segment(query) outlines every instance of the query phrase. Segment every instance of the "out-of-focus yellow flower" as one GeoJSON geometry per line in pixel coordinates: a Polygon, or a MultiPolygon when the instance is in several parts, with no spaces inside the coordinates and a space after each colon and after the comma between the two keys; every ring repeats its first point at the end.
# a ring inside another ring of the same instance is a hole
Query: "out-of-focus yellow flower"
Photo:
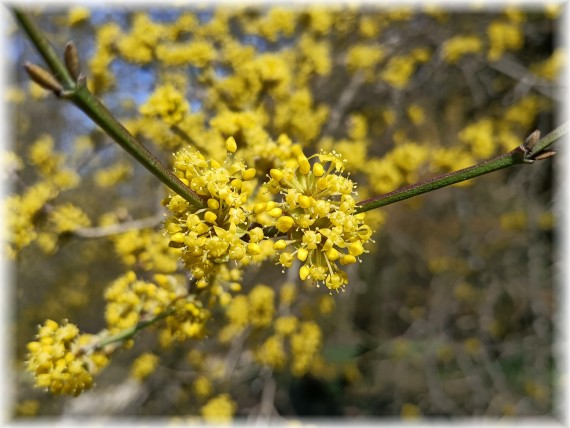
{"type": "Polygon", "coordinates": [[[76,326],[65,321],[60,324],[51,320],[47,320],[38,330],[37,341],[28,343],[27,348],[29,352],[26,363],[26,369],[34,374],[37,387],[48,389],[51,393],[76,396],[93,386],[93,375],[97,373],[108,364],[108,359],[105,354],[100,351],[90,351],[85,346],[92,342],[92,335],[79,335],[79,330],[76,326]]]}
{"type": "Polygon", "coordinates": [[[313,322],[303,322],[300,326],[299,331],[290,337],[291,355],[292,353],[291,370],[292,374],[296,376],[302,376],[309,370],[322,345],[322,334],[318,325],[313,322]]]}
{"type": "Polygon", "coordinates": [[[376,65],[385,57],[385,53],[381,46],[377,45],[356,44],[356,45],[351,46],[347,53],[346,63],[349,71],[354,72],[359,71],[363,71],[366,77],[370,80],[373,78],[376,65]]]}
{"type": "Polygon", "coordinates": [[[528,218],[527,213],[523,211],[513,211],[505,213],[500,216],[500,220],[501,228],[506,229],[504,230],[522,231],[527,228],[528,218]]]}
{"type": "Polygon", "coordinates": [[[89,19],[90,15],[90,10],[85,7],[76,6],[76,7],[71,8],[68,14],[68,22],[70,26],[74,26],[82,23],[89,19]]]}
{"type": "Polygon", "coordinates": [[[146,103],[140,107],[140,113],[146,116],[154,116],[158,117],[169,125],[175,125],[183,120],[184,116],[189,112],[189,105],[183,95],[175,88],[169,84],[168,85],[160,86],[155,90],[146,103]]]}
{"type": "Polygon", "coordinates": [[[496,151],[495,143],[493,122],[490,119],[484,118],[465,127],[459,134],[459,139],[469,146],[470,149],[474,156],[478,158],[488,158],[496,151]]]}
{"type": "Polygon", "coordinates": [[[84,211],[70,203],[56,206],[49,214],[49,220],[52,225],[55,232],[60,234],[68,232],[72,232],[77,229],[90,226],[90,221],[84,211]]]}
{"type": "Polygon", "coordinates": [[[271,287],[264,285],[256,285],[250,292],[248,296],[248,308],[249,320],[252,326],[260,328],[261,327],[265,327],[271,324],[275,310],[274,301],[275,293],[271,287]]]}
{"type": "Polygon", "coordinates": [[[145,353],[140,356],[134,361],[131,369],[130,376],[137,380],[142,381],[154,372],[159,362],[159,357],[154,354],[150,353],[145,353]]]}
{"type": "Polygon", "coordinates": [[[567,54],[565,48],[557,48],[548,59],[540,63],[532,65],[530,68],[533,73],[548,80],[552,81],[556,81],[560,76],[562,70],[567,61],[567,54]]]}
{"type": "Polygon", "coordinates": [[[231,421],[237,408],[236,403],[232,400],[228,394],[221,394],[209,400],[201,409],[201,414],[205,421],[209,423],[226,423],[231,421]]]}
{"type": "Polygon", "coordinates": [[[421,415],[421,411],[418,406],[415,405],[410,403],[406,403],[402,406],[401,411],[401,415],[402,419],[411,420],[417,419],[422,416],[421,415]]]}
{"type": "Polygon", "coordinates": [[[482,51],[483,45],[482,40],[475,36],[457,36],[445,41],[442,46],[442,55],[444,60],[452,64],[455,63],[465,55],[478,53],[482,51]]]}
{"type": "Polygon", "coordinates": [[[255,352],[256,359],[262,364],[266,365],[277,371],[282,369],[286,365],[287,358],[284,347],[283,337],[279,335],[273,335],[268,338],[255,352]]]}
{"type": "Polygon", "coordinates": [[[200,398],[206,398],[212,394],[213,389],[211,381],[207,377],[203,376],[198,376],[194,382],[193,389],[196,395],[200,398]]]}
{"type": "Polygon", "coordinates": [[[517,50],[522,48],[524,41],[524,37],[519,24],[497,20],[488,25],[487,33],[490,46],[488,54],[488,59],[492,61],[496,61],[502,56],[505,51],[517,50]]]}

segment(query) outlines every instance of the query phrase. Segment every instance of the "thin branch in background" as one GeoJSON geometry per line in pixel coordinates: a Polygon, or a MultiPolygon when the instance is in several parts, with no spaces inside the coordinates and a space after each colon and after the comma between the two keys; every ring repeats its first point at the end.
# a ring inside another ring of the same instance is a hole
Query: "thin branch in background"
{"type": "Polygon", "coordinates": [[[159,225],[164,219],[164,215],[158,215],[136,220],[128,221],[122,223],[106,226],[76,229],[73,234],[82,238],[100,238],[119,234],[133,230],[137,230],[149,228],[153,228],[159,225]]]}
{"type": "Polygon", "coordinates": [[[321,135],[333,135],[340,125],[341,118],[345,115],[348,108],[361,87],[364,83],[364,78],[361,73],[357,73],[352,78],[349,83],[345,86],[343,91],[340,95],[331,112],[328,120],[321,135]]]}
{"type": "Polygon", "coordinates": [[[551,99],[558,101],[563,101],[563,92],[558,90],[558,88],[551,83],[535,75],[522,65],[509,56],[505,55],[496,61],[491,61],[486,63],[487,66],[508,76],[520,82],[519,85],[527,85],[531,87],[541,94],[546,96],[551,99]]]}

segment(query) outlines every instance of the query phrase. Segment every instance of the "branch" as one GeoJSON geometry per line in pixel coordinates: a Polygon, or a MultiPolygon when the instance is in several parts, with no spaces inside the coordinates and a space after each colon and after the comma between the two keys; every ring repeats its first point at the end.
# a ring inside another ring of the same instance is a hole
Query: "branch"
{"type": "Polygon", "coordinates": [[[520,146],[508,153],[500,155],[467,168],[445,174],[381,195],[376,196],[360,202],[356,212],[361,213],[407,199],[431,191],[467,180],[518,164],[527,164],[551,156],[556,152],[545,150],[554,142],[570,132],[570,122],[567,122],[556,129],[541,139],[537,139],[540,134],[536,131],[520,146]]]}
{"type": "Polygon", "coordinates": [[[171,189],[197,208],[204,208],[204,200],[183,183],[167,168],[141,143],[132,136],[129,132],[87,88],[85,84],[85,76],[81,74],[75,76],[78,72],[79,60],[73,44],[69,42],[66,49],[65,64],[59,57],[43,33],[31,18],[26,13],[16,9],[12,9],[16,19],[31,41],[50,68],[53,75],[49,72],[36,65],[27,63],[25,66],[30,76],[35,82],[52,91],[55,95],[69,100],[85,113],[89,117],[126,151],[171,189]]]}
{"type": "Polygon", "coordinates": [[[159,224],[164,219],[163,215],[159,215],[125,222],[106,226],[87,228],[81,228],[73,231],[73,234],[82,238],[99,238],[122,233],[132,230],[144,229],[153,227],[159,224]]]}
{"type": "Polygon", "coordinates": [[[103,339],[99,342],[95,344],[94,349],[101,349],[108,345],[119,342],[123,342],[127,340],[131,339],[140,331],[173,314],[175,309],[170,308],[157,315],[147,320],[140,321],[135,325],[119,332],[114,335],[108,337],[103,339]]]}

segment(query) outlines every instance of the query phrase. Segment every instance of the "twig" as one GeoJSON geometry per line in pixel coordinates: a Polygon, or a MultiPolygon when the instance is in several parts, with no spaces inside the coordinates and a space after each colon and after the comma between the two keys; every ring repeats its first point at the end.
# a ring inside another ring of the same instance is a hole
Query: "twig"
{"type": "Polygon", "coordinates": [[[504,56],[497,61],[485,62],[486,65],[514,79],[525,83],[544,95],[550,98],[558,101],[562,101],[562,92],[553,90],[555,89],[552,84],[545,80],[540,78],[529,71],[528,69],[511,58],[504,56]]]}
{"type": "Polygon", "coordinates": [[[338,128],[338,125],[342,117],[360,88],[364,82],[363,74],[359,73],[354,75],[339,97],[337,102],[330,113],[329,118],[324,128],[323,135],[328,135],[338,128]]]}
{"type": "Polygon", "coordinates": [[[204,200],[187,186],[167,168],[141,143],[132,136],[129,132],[95,96],[87,89],[84,75],[79,75],[76,79],[72,72],[57,54],[45,36],[28,14],[14,8],[12,10],[16,19],[52,71],[53,75],[35,64],[26,64],[26,69],[34,81],[49,87],[56,96],[69,100],[87,115],[127,152],[172,190],[197,208],[204,208],[204,200]]]}
{"type": "Polygon", "coordinates": [[[77,236],[83,238],[98,238],[115,235],[129,231],[155,227],[165,218],[161,215],[157,215],[155,216],[149,217],[106,226],[76,229],[73,233],[77,236]]]}
{"type": "Polygon", "coordinates": [[[428,192],[467,180],[515,165],[534,163],[535,159],[540,159],[550,145],[570,131],[570,122],[566,122],[541,139],[536,140],[538,132],[536,131],[520,146],[505,154],[497,156],[467,168],[437,176],[403,188],[381,195],[376,196],[360,202],[356,212],[361,213],[407,199],[428,192]]]}

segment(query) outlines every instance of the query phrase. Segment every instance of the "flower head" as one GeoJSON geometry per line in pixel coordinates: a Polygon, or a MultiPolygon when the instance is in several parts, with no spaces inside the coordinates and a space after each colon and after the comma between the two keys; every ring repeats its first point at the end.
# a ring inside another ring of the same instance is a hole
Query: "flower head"
{"type": "Polygon", "coordinates": [[[92,341],[93,336],[84,334],[80,336],[78,327],[65,321],[60,324],[52,320],[46,320],[45,324],[40,326],[38,331],[37,340],[28,343],[27,348],[29,352],[26,364],[26,369],[34,374],[37,387],[45,388],[54,394],[77,395],[93,386],[93,376],[109,363],[107,356],[101,351],[88,350],[89,345],[92,341]]]}
{"type": "Polygon", "coordinates": [[[349,179],[341,175],[344,168],[344,161],[337,152],[325,152],[312,156],[316,161],[312,163],[297,146],[296,158],[280,169],[272,169],[267,187],[271,193],[283,195],[283,201],[272,209],[279,209],[279,213],[276,217],[275,226],[281,232],[287,234],[287,239],[281,239],[275,242],[274,247],[279,253],[279,263],[285,267],[290,267],[295,257],[302,263],[299,273],[302,280],[309,279],[318,284],[323,282],[329,289],[338,289],[347,284],[348,280],[342,266],[355,263],[360,255],[365,252],[363,244],[370,240],[371,229],[364,224],[363,215],[355,214],[354,183],[349,179]]]}
{"type": "Polygon", "coordinates": [[[229,137],[226,143],[227,155],[223,165],[214,160],[206,160],[198,151],[184,150],[175,154],[174,173],[206,202],[206,207],[198,210],[178,195],[172,195],[166,199],[165,204],[172,215],[165,221],[165,229],[170,238],[170,245],[182,249],[182,259],[198,280],[198,287],[206,287],[209,275],[217,264],[232,260],[247,263],[247,259],[261,253],[256,230],[250,231],[251,243],[241,239],[247,232],[250,221],[248,211],[245,206],[250,193],[247,182],[255,178],[255,170],[246,166],[244,162],[234,157],[237,147],[234,137],[229,137]]]}

